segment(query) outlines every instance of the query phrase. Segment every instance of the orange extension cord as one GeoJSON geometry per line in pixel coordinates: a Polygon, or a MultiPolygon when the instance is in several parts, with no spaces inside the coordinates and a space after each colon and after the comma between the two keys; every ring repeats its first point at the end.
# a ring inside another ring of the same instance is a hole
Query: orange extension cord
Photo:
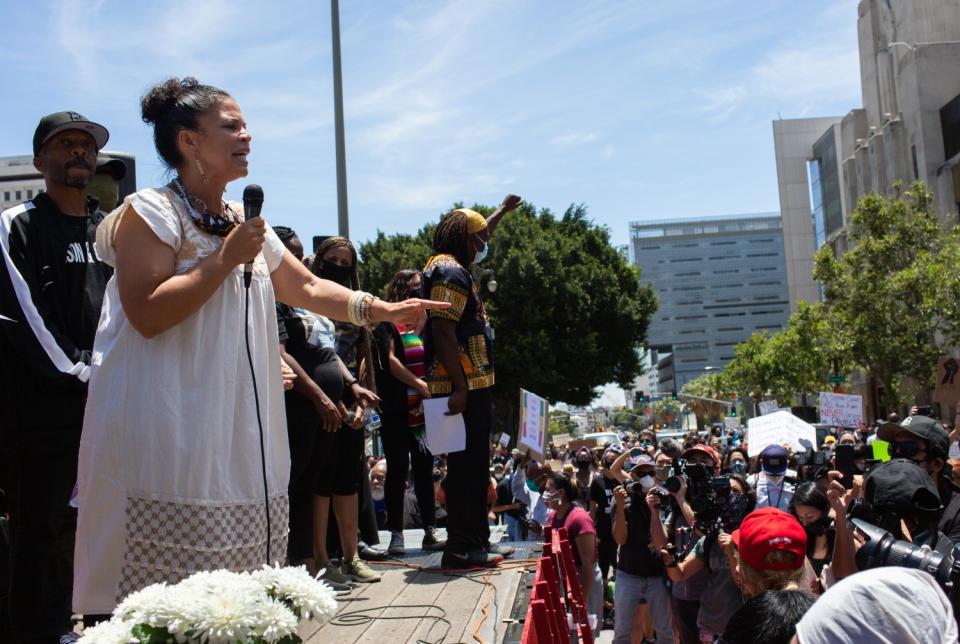
{"type": "Polygon", "coordinates": [[[522,569],[538,563],[539,559],[525,559],[523,560],[511,560],[507,563],[498,564],[495,568],[479,567],[466,568],[455,571],[439,568],[427,568],[416,564],[399,561],[386,561],[376,562],[377,565],[383,565],[410,568],[429,573],[441,573],[450,576],[466,576],[461,574],[474,571],[486,571],[481,578],[483,583],[487,589],[487,597],[481,609],[482,617],[475,626],[471,634],[474,640],[480,644],[487,644],[479,635],[480,629],[489,617],[489,607],[494,595],[495,587],[490,580],[491,573],[514,569],[522,569]]]}

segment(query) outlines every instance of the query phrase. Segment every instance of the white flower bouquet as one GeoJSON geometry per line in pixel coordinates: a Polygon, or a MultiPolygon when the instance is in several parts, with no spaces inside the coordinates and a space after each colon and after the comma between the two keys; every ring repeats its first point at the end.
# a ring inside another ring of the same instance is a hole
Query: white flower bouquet
{"type": "Polygon", "coordinates": [[[264,567],[259,571],[242,573],[226,571],[199,572],[174,585],[155,584],[129,595],[115,609],[110,620],[86,629],[80,641],[86,644],[157,644],[195,642],[206,644],[295,644],[302,642],[296,631],[299,622],[308,620],[327,621],[337,612],[334,593],[328,585],[311,577],[304,567],[264,567]]]}

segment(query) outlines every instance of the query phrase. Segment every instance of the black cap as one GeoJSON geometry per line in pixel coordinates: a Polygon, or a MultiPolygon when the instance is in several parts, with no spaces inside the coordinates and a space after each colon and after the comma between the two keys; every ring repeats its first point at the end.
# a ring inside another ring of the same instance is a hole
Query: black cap
{"type": "Polygon", "coordinates": [[[865,478],[864,489],[864,501],[876,514],[895,513],[901,517],[914,517],[923,521],[936,519],[942,510],[941,501],[936,487],[931,477],[921,468],[909,459],[898,458],[876,465],[865,478]]]}
{"type": "Polygon", "coordinates": [[[109,133],[105,127],[89,120],[78,112],[66,111],[47,115],[40,119],[33,138],[33,151],[36,156],[44,144],[52,137],[61,131],[74,129],[85,132],[92,136],[99,151],[106,144],[109,138],[109,133]]]}
{"type": "Polygon", "coordinates": [[[98,155],[97,161],[96,174],[110,174],[115,180],[120,181],[126,176],[126,164],[120,159],[104,155],[98,155]]]}
{"type": "Polygon", "coordinates": [[[900,424],[888,422],[882,424],[877,433],[878,438],[887,442],[891,442],[898,431],[905,431],[926,441],[928,446],[928,451],[931,455],[946,458],[949,452],[949,440],[947,431],[935,420],[926,416],[916,415],[907,417],[900,424]]]}

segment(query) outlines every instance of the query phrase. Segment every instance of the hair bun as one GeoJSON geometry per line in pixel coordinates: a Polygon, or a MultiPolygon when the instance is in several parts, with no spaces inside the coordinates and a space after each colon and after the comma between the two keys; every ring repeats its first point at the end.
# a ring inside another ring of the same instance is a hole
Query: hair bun
{"type": "Polygon", "coordinates": [[[150,88],[141,100],[141,110],[143,122],[154,124],[180,100],[184,95],[197,88],[200,84],[194,77],[186,77],[182,79],[170,78],[150,88]]]}

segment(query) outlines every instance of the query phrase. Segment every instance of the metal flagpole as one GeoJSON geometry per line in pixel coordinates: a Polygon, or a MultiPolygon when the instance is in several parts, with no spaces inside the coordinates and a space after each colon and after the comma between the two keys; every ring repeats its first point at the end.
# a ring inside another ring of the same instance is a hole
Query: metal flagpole
{"type": "Polygon", "coordinates": [[[338,223],[338,235],[349,239],[349,225],[347,191],[345,156],[341,56],[338,0],[331,0],[332,44],[334,95],[336,164],[337,185],[338,223]]]}

